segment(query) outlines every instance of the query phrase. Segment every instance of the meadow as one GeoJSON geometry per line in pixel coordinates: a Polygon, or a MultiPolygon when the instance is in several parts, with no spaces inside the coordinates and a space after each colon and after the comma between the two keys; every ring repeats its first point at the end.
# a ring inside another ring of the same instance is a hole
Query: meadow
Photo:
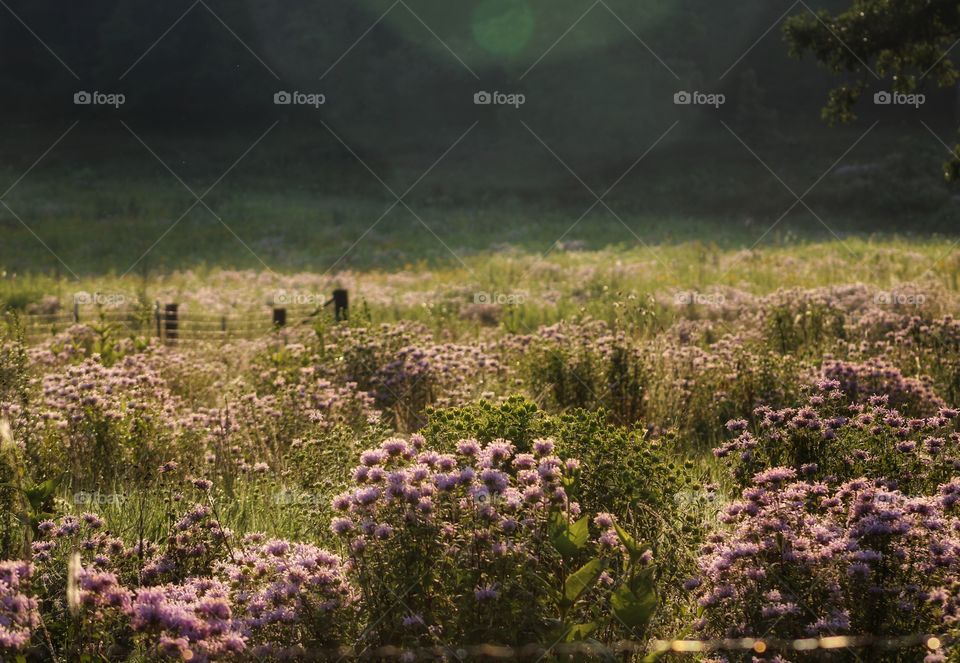
{"type": "Polygon", "coordinates": [[[960,168],[957,5],[951,2],[630,0],[360,0],[346,3],[246,0],[36,2],[0,0],[5,100],[0,135],[0,663],[554,661],[750,663],[960,663],[960,168]]]}
{"type": "Polygon", "coordinates": [[[6,312],[0,349],[1,498],[0,658],[16,661],[268,660],[559,658],[733,661],[953,661],[960,580],[960,423],[959,259],[952,238],[848,237],[782,241],[748,249],[693,242],[608,247],[560,246],[545,254],[509,248],[393,268],[281,273],[196,266],[159,275],[6,274],[0,288],[6,312]],[[327,311],[245,340],[164,342],[145,326],[118,325],[107,313],[176,300],[183,310],[266,316],[277,301],[320,302],[336,286],[351,293],[350,319],[337,323],[327,311]],[[69,310],[77,294],[96,295],[80,323],[30,329],[33,316],[69,310]],[[682,653],[675,641],[712,643],[716,651],[682,653]]]}

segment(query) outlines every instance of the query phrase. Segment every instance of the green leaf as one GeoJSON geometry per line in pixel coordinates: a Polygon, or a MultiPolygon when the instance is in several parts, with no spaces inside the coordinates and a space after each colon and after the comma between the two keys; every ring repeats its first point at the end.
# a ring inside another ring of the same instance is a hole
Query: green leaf
{"type": "Polygon", "coordinates": [[[657,605],[656,596],[652,591],[643,593],[639,596],[632,591],[626,584],[622,584],[611,594],[611,606],[613,615],[631,630],[645,625],[653,615],[657,605]]]}
{"type": "Polygon", "coordinates": [[[55,492],[58,484],[58,479],[52,478],[42,483],[26,489],[25,488],[24,492],[31,506],[35,511],[39,511],[43,506],[47,502],[51,499],[55,492]]]}
{"type": "Polygon", "coordinates": [[[617,523],[614,523],[614,527],[620,540],[629,553],[631,560],[639,559],[649,548],[648,546],[638,543],[633,536],[617,523]]]}
{"type": "Polygon", "coordinates": [[[606,567],[606,562],[598,558],[594,558],[586,563],[578,570],[568,577],[564,585],[564,598],[571,604],[575,603],[599,578],[606,567]]]}
{"type": "Polygon", "coordinates": [[[573,642],[587,639],[599,626],[599,622],[590,622],[573,625],[569,628],[564,639],[567,642],[573,642]]]}
{"type": "Polygon", "coordinates": [[[638,596],[642,596],[646,594],[655,594],[655,574],[656,568],[652,565],[641,570],[633,576],[629,582],[629,589],[638,596]]]}
{"type": "Polygon", "coordinates": [[[589,520],[586,515],[572,524],[568,524],[562,513],[556,513],[551,526],[551,541],[559,553],[566,558],[573,558],[586,544],[589,537],[589,520]]]}
{"type": "Polygon", "coordinates": [[[578,549],[582,549],[587,543],[589,535],[589,520],[588,516],[584,516],[569,527],[569,530],[572,542],[576,545],[578,549]]]}

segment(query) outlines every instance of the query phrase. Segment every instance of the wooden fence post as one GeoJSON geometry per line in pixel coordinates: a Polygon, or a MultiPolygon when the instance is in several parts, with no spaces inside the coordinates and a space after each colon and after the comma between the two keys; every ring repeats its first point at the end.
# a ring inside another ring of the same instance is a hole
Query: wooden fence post
{"type": "Polygon", "coordinates": [[[348,310],[349,306],[348,297],[348,291],[344,289],[338,289],[333,292],[334,313],[336,321],[339,321],[348,319],[348,310]]]}
{"type": "Polygon", "coordinates": [[[174,303],[168,303],[165,308],[164,321],[164,330],[165,338],[168,343],[176,343],[178,336],[178,304],[174,303]]]}
{"type": "Polygon", "coordinates": [[[156,334],[158,339],[162,338],[161,315],[160,309],[160,305],[159,301],[155,301],[155,305],[154,314],[156,326],[156,334]]]}
{"type": "Polygon", "coordinates": [[[275,307],[273,310],[273,325],[276,327],[282,327],[286,325],[287,317],[287,312],[285,308],[279,308],[275,307]]]}

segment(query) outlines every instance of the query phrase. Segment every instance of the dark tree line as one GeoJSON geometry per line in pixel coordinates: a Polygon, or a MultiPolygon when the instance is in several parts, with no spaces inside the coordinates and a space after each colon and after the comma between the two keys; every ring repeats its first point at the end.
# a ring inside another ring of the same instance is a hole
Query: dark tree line
{"type": "MultiPolygon", "coordinates": [[[[633,157],[678,117],[671,98],[678,89],[722,92],[728,100],[719,117],[741,128],[788,133],[800,123],[813,121],[835,80],[825,71],[791,57],[777,24],[790,2],[690,0],[607,0],[577,22],[588,5],[580,0],[408,0],[387,13],[394,0],[317,1],[295,0],[206,0],[185,14],[194,0],[86,0],[81,3],[43,3],[8,0],[9,7],[80,77],[77,81],[17,19],[0,8],[0,81],[9,92],[1,111],[9,123],[64,122],[78,115],[71,96],[78,89],[123,92],[127,98],[122,114],[137,126],[206,133],[260,126],[287,115],[317,129],[319,119],[341,128],[351,143],[369,149],[394,150],[437,140],[427,151],[434,154],[479,117],[472,95],[481,88],[525,93],[524,117],[556,146],[589,154],[633,157]],[[329,101],[319,114],[274,106],[276,90],[323,92],[329,101]]],[[[956,77],[948,60],[935,60],[957,30],[957,9],[947,2],[861,0],[849,9],[849,0],[820,0],[823,20],[835,30],[852,36],[853,54],[799,4],[784,25],[796,54],[811,52],[835,71],[855,76],[867,60],[884,76],[900,75],[897,85],[948,84],[956,77]],[[903,76],[908,68],[932,68],[924,82],[903,76]]],[[[484,114],[484,144],[530,140],[508,109],[484,114]]],[[[831,113],[844,120],[862,88],[849,82],[829,96],[831,113]]]]}

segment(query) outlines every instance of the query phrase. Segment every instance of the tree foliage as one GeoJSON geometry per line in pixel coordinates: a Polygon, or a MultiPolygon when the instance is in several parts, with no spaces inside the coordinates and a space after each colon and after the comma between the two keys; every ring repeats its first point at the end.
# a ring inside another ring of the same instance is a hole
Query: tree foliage
{"type": "MultiPolygon", "coordinates": [[[[809,53],[834,73],[844,75],[844,81],[831,90],[822,114],[830,122],[849,122],[855,119],[854,106],[866,94],[886,84],[895,92],[910,94],[930,85],[953,86],[958,80],[958,71],[953,62],[954,48],[960,36],[960,8],[957,3],[949,0],[854,0],[849,7],[834,13],[824,10],[803,12],[788,19],[783,27],[793,55],[798,57],[809,53]]],[[[953,162],[946,164],[946,177],[954,181],[960,173],[960,147],[956,147],[953,162]]]]}

